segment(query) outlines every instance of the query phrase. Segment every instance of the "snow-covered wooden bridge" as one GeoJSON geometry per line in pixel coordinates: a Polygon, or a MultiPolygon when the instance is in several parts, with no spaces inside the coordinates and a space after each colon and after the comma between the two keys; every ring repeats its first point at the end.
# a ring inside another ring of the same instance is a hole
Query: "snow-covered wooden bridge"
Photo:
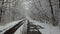
{"type": "Polygon", "coordinates": [[[4,26],[2,26],[3,28],[0,29],[0,34],[33,34],[33,32],[36,34],[38,33],[40,34],[40,31],[39,30],[37,30],[37,28],[35,28],[36,26],[35,25],[33,26],[33,25],[31,26],[31,24],[30,24],[31,22],[28,20],[27,19],[23,19],[18,21],[15,21],[4,26]],[[33,31],[30,31],[31,30],[31,28],[33,26],[32,30],[33,29],[33,31]],[[35,27],[34,26],[35,26],[35,27]],[[35,30],[36,30],[36,31],[35,30]]]}
{"type": "Polygon", "coordinates": [[[15,21],[10,23],[3,26],[0,26],[0,34],[33,34],[31,33],[35,34],[33,33],[38,34],[36,33],[41,34],[59,34],[60,32],[59,28],[57,26],[53,26],[50,24],[42,23],[32,20],[31,21],[27,19],[23,19],[21,20],[15,21]]]}
{"type": "Polygon", "coordinates": [[[7,24],[4,26],[0,26],[0,34],[24,34],[28,31],[27,30],[27,20],[26,19],[22,19],[22,20],[15,21],[11,23],[7,24]],[[25,32],[25,33],[24,33],[24,32],[25,32]]]}

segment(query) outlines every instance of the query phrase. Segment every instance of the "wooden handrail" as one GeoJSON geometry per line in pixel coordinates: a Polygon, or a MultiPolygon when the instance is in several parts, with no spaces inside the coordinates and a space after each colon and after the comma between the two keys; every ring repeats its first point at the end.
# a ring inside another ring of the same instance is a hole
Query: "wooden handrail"
{"type": "Polygon", "coordinates": [[[8,30],[3,33],[5,34],[14,34],[17,29],[21,26],[23,25],[25,19],[21,21],[17,24],[8,30]]]}

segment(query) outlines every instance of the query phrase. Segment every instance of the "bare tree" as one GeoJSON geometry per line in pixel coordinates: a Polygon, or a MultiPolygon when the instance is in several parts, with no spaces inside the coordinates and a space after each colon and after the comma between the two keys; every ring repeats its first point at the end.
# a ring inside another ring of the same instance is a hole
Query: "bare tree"
{"type": "Polygon", "coordinates": [[[60,0],[59,1],[59,9],[60,7],[60,0]]]}
{"type": "Polygon", "coordinates": [[[2,15],[4,11],[3,12],[3,8],[4,0],[0,0],[1,2],[0,13],[0,23],[1,21],[2,15]]]}
{"type": "Polygon", "coordinates": [[[51,2],[51,0],[49,0],[50,5],[51,9],[52,19],[52,23],[54,26],[58,25],[58,24],[55,18],[53,8],[51,2]]]}

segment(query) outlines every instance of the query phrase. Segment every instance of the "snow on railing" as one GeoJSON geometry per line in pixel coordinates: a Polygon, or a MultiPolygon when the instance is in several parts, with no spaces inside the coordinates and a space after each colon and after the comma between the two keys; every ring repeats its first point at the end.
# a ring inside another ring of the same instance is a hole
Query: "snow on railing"
{"type": "Polygon", "coordinates": [[[7,25],[7,27],[5,26],[6,27],[0,34],[25,34],[27,31],[27,20],[26,19],[22,19],[22,20],[15,22],[13,22],[7,25]]]}

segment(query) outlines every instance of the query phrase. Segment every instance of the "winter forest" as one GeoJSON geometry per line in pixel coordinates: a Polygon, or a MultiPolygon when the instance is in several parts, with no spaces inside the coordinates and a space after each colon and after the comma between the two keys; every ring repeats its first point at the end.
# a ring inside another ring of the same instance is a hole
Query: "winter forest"
{"type": "Polygon", "coordinates": [[[12,32],[14,32],[14,34],[60,34],[60,0],[0,0],[0,32],[1,34],[8,34],[8,31],[9,31],[9,34],[13,34],[12,32]],[[23,21],[24,23],[22,24],[22,26],[21,25],[22,22],[21,21],[23,21]],[[15,28],[12,27],[17,27],[16,30],[15,30],[15,28]],[[21,20],[21,19],[24,19],[24,20],[21,20]],[[20,26],[18,25],[20,23],[20,26]],[[10,31],[11,28],[12,30],[10,31]],[[15,31],[13,31],[14,29],[15,31]],[[19,29],[18,26],[19,26],[19,29]],[[18,22],[20,22],[18,23],[18,22]],[[20,21],[21,20],[21,21],[20,21]],[[7,33],[6,33],[7,32],[7,33]],[[10,32],[11,32],[11,33],[10,32]],[[27,33],[26,33],[27,32],[27,33]]]}

